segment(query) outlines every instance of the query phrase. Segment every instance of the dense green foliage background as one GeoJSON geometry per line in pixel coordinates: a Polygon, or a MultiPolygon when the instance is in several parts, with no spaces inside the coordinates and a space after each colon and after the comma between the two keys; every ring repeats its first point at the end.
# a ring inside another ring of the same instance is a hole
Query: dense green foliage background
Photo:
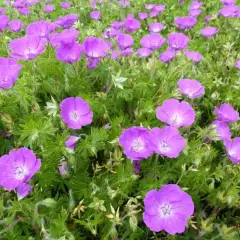
{"type": "MultiPolygon", "coordinates": [[[[199,51],[204,57],[203,61],[195,65],[187,60],[181,52],[174,61],[167,64],[160,63],[157,59],[155,66],[152,59],[144,59],[134,56],[123,58],[119,61],[104,59],[97,69],[86,69],[84,57],[75,66],[56,61],[54,49],[48,45],[47,51],[33,62],[20,62],[24,66],[15,86],[11,90],[0,90],[0,155],[6,154],[12,149],[24,146],[32,149],[42,161],[42,167],[32,181],[35,191],[28,197],[18,202],[15,193],[0,189],[0,239],[79,239],[206,239],[240,239],[239,226],[240,222],[239,179],[240,167],[236,166],[226,157],[222,143],[216,142],[204,143],[204,139],[210,134],[211,130],[207,127],[214,119],[214,107],[226,102],[233,104],[237,110],[240,105],[240,76],[234,64],[240,57],[240,19],[225,19],[217,16],[221,1],[215,0],[204,1],[203,12],[194,28],[184,32],[191,38],[189,49],[199,51]],[[151,159],[141,161],[141,175],[135,175],[131,161],[124,156],[118,142],[118,137],[124,129],[132,126],[159,127],[164,126],[155,116],[156,106],[169,98],[182,98],[178,92],[176,84],[181,77],[199,80],[207,89],[204,97],[194,101],[194,107],[198,118],[190,129],[182,129],[181,132],[188,141],[187,147],[178,159],[166,159],[154,155],[151,159]],[[143,198],[150,189],[159,189],[163,184],[176,183],[192,196],[195,206],[195,214],[189,221],[189,227],[183,235],[171,236],[163,232],[155,234],[147,229],[142,220],[143,198]],[[61,121],[59,113],[59,103],[68,96],[80,96],[90,103],[95,118],[92,124],[76,132],[68,129],[61,121]],[[219,33],[213,39],[205,40],[199,33],[204,24],[204,17],[209,14],[214,16],[209,25],[219,27],[219,33]],[[74,152],[67,151],[64,144],[69,134],[83,134],[74,152]],[[59,175],[57,167],[63,157],[69,162],[70,178],[64,178],[59,175]],[[108,122],[111,126],[110,131],[103,128],[108,122]],[[119,78],[126,78],[119,88],[119,78]]],[[[60,0],[53,1],[56,11],[49,15],[42,11],[44,3],[31,7],[32,14],[27,17],[21,16],[12,8],[7,12],[11,19],[21,19],[26,25],[40,19],[56,20],[59,16],[69,13],[79,13],[79,20],[75,27],[80,30],[79,41],[82,42],[86,36],[100,36],[113,20],[121,20],[128,13],[137,13],[144,10],[144,4],[149,2],[144,0],[131,2],[131,7],[125,10],[115,3],[107,2],[99,6],[103,19],[99,22],[91,20],[89,16],[91,11],[88,1],[72,1],[74,7],[68,10],[60,9],[60,0]]],[[[187,2],[180,8],[177,0],[153,1],[167,6],[165,12],[159,15],[158,20],[166,26],[161,35],[166,37],[170,32],[178,31],[174,24],[174,17],[187,15],[188,9],[187,2]]],[[[24,35],[24,31],[20,33],[12,33],[5,31],[0,39],[0,55],[7,58],[9,41],[24,35]]],[[[135,42],[134,48],[138,49],[140,38],[148,32],[148,24],[144,22],[141,29],[133,34],[135,42]]],[[[240,136],[240,123],[231,125],[233,137],[240,136]]],[[[155,54],[156,60],[160,51],[155,54]]]]}

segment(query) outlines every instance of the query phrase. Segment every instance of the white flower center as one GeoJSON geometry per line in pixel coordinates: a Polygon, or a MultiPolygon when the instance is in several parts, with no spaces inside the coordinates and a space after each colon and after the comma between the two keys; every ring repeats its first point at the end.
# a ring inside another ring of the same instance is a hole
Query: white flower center
{"type": "Polygon", "coordinates": [[[14,173],[16,178],[19,179],[23,179],[26,175],[28,172],[28,170],[22,166],[17,166],[15,169],[14,173]]]}
{"type": "Polygon", "coordinates": [[[164,204],[160,206],[159,211],[161,217],[169,217],[171,215],[172,209],[170,205],[168,204],[164,204]]]}
{"type": "Polygon", "coordinates": [[[76,111],[72,111],[70,114],[70,119],[74,121],[78,121],[79,119],[79,113],[76,111]]]}
{"type": "Polygon", "coordinates": [[[168,152],[170,148],[169,145],[169,143],[165,140],[161,142],[159,146],[160,151],[163,153],[168,152]]]}
{"type": "Polygon", "coordinates": [[[135,152],[141,152],[139,151],[143,150],[144,146],[141,140],[137,139],[133,142],[132,147],[135,152]]]}
{"type": "Polygon", "coordinates": [[[182,116],[177,113],[175,113],[171,118],[171,120],[172,124],[177,125],[181,123],[182,121],[182,116]]]}

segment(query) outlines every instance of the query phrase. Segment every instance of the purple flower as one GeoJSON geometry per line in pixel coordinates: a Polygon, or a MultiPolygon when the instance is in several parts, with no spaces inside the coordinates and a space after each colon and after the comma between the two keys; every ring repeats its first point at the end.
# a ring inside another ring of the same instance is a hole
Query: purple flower
{"type": "Polygon", "coordinates": [[[136,160],[133,160],[133,165],[135,169],[135,174],[139,174],[141,170],[140,167],[140,161],[136,160]]]}
{"type": "Polygon", "coordinates": [[[128,56],[132,55],[134,51],[133,48],[128,48],[121,51],[122,56],[128,56]]]}
{"type": "Polygon", "coordinates": [[[4,31],[7,27],[9,21],[9,17],[5,15],[1,15],[0,18],[0,31],[4,31]]]}
{"type": "Polygon", "coordinates": [[[154,8],[155,4],[147,4],[146,6],[145,4],[145,9],[150,10],[152,10],[154,8]]]}
{"type": "Polygon", "coordinates": [[[30,12],[29,8],[25,7],[27,8],[19,8],[18,11],[20,14],[25,15],[25,16],[30,15],[31,11],[30,12]]]}
{"type": "Polygon", "coordinates": [[[217,34],[218,33],[218,29],[215,27],[207,27],[203,29],[200,31],[200,32],[202,36],[206,38],[210,38],[217,34]]]}
{"type": "Polygon", "coordinates": [[[149,17],[154,18],[158,16],[159,12],[157,11],[152,11],[151,13],[150,11],[149,17]]]}
{"type": "Polygon", "coordinates": [[[159,13],[163,12],[165,10],[166,6],[164,5],[157,5],[153,7],[153,10],[159,13]]]}
{"type": "Polygon", "coordinates": [[[70,2],[61,2],[60,5],[62,8],[67,9],[71,7],[72,5],[72,3],[70,2]]]}
{"type": "Polygon", "coordinates": [[[229,126],[225,123],[218,120],[216,120],[211,123],[212,124],[210,125],[215,127],[215,132],[217,136],[219,139],[220,140],[227,140],[231,138],[231,132],[229,126]]]}
{"type": "Polygon", "coordinates": [[[121,53],[120,52],[115,50],[111,50],[111,59],[116,60],[118,60],[120,57],[121,53]]]}
{"type": "Polygon", "coordinates": [[[188,102],[183,101],[179,102],[178,100],[174,99],[165,100],[161,107],[158,107],[157,110],[156,115],[159,120],[170,125],[170,126],[178,128],[181,127],[187,127],[193,124],[193,123],[195,119],[195,113],[193,109],[188,102]]]}
{"type": "Polygon", "coordinates": [[[183,233],[187,224],[187,218],[194,214],[194,204],[192,200],[191,196],[184,192],[178,185],[174,184],[169,184],[163,186],[159,191],[155,190],[150,190],[146,195],[144,199],[144,203],[145,209],[143,215],[143,220],[147,226],[151,231],[158,232],[165,230],[169,234],[173,235],[177,233],[183,233]]]}
{"type": "Polygon", "coordinates": [[[16,0],[18,1],[14,1],[12,4],[13,7],[16,8],[25,8],[27,6],[25,1],[23,0],[16,0]]]}
{"type": "Polygon", "coordinates": [[[61,161],[59,165],[58,164],[58,168],[59,174],[63,177],[68,177],[69,176],[69,172],[68,168],[67,163],[66,161],[61,161]]]}
{"type": "Polygon", "coordinates": [[[64,28],[66,29],[67,28],[71,28],[78,19],[78,15],[76,14],[70,14],[59,18],[59,25],[64,28]]]}
{"type": "Polygon", "coordinates": [[[177,158],[186,145],[184,137],[181,136],[179,132],[175,127],[166,126],[161,129],[159,128],[153,128],[151,132],[151,139],[152,145],[154,152],[162,156],[165,156],[171,158],[177,158]]]}
{"type": "Polygon", "coordinates": [[[218,120],[223,122],[230,123],[238,121],[239,117],[239,113],[229,104],[225,103],[218,108],[219,107],[215,107],[215,112],[218,120]]]}
{"type": "Polygon", "coordinates": [[[170,62],[171,61],[175,58],[176,52],[174,49],[170,48],[167,49],[167,50],[159,55],[159,60],[164,63],[170,62]]]}
{"type": "Polygon", "coordinates": [[[135,160],[142,160],[143,158],[147,158],[151,156],[153,151],[152,148],[150,140],[150,132],[148,129],[141,127],[136,127],[134,126],[123,131],[119,139],[119,144],[123,147],[124,151],[123,151],[126,156],[130,159],[135,160]]]}
{"type": "Polygon", "coordinates": [[[72,45],[76,40],[80,32],[74,29],[65,29],[63,32],[59,33],[54,33],[50,35],[49,34],[49,39],[52,46],[56,47],[60,47],[62,45],[72,45]]]}
{"type": "Polygon", "coordinates": [[[238,164],[240,161],[240,137],[237,137],[232,140],[225,140],[224,143],[225,148],[228,156],[230,159],[234,164],[238,164]]]}
{"type": "Polygon", "coordinates": [[[65,142],[66,147],[71,150],[74,150],[75,146],[75,145],[80,138],[76,136],[70,136],[65,142]]]}
{"type": "Polygon", "coordinates": [[[84,126],[91,124],[93,117],[93,113],[90,108],[89,104],[86,101],[79,97],[73,98],[75,97],[70,97],[63,100],[60,105],[61,113],[61,117],[64,122],[68,127],[68,128],[75,129],[81,129],[83,125],[84,126]]]}
{"type": "Polygon", "coordinates": [[[145,58],[149,57],[151,55],[152,51],[148,48],[141,48],[137,50],[137,53],[140,57],[145,58]]]}
{"type": "Polygon", "coordinates": [[[0,8],[0,15],[4,15],[6,12],[6,8],[0,8]]]}
{"type": "Polygon", "coordinates": [[[134,19],[135,18],[134,14],[128,14],[126,18],[127,19],[134,19]]]}
{"type": "Polygon", "coordinates": [[[205,91],[205,89],[203,85],[199,82],[197,80],[191,79],[180,79],[177,84],[179,88],[181,93],[192,99],[197,98],[198,98],[204,95],[205,91]]]}
{"type": "Polygon", "coordinates": [[[201,10],[199,9],[195,9],[197,10],[190,10],[189,13],[190,16],[195,17],[199,16],[201,14],[201,10]]]}
{"type": "Polygon", "coordinates": [[[26,36],[16,39],[10,41],[9,47],[12,52],[10,54],[11,57],[24,60],[30,60],[35,58],[39,55],[43,53],[45,50],[45,46],[47,42],[47,40],[43,38],[42,39],[37,36],[33,35],[26,36]]]}
{"type": "Polygon", "coordinates": [[[149,24],[149,28],[150,32],[155,33],[157,33],[161,31],[164,27],[164,25],[160,23],[156,23],[158,22],[149,24]]]}
{"type": "Polygon", "coordinates": [[[18,65],[17,60],[9,58],[1,58],[0,56],[0,90],[1,88],[5,89],[10,88],[13,86],[17,79],[20,71],[22,67],[22,65],[18,65]]]}
{"type": "Polygon", "coordinates": [[[224,17],[229,18],[227,17],[232,18],[233,18],[237,16],[238,15],[240,10],[238,6],[232,5],[228,5],[230,6],[227,6],[219,10],[219,14],[223,16],[224,17]]]}
{"type": "Polygon", "coordinates": [[[21,149],[11,151],[8,155],[5,155],[0,158],[0,169],[1,167],[0,176],[0,186],[9,191],[14,190],[22,184],[28,182],[33,176],[40,168],[41,167],[41,163],[40,159],[37,159],[36,156],[33,151],[30,150],[26,148],[19,148],[21,149]]]}
{"type": "Polygon", "coordinates": [[[129,6],[130,4],[129,0],[120,0],[119,2],[120,6],[124,8],[129,6]]]}
{"type": "Polygon", "coordinates": [[[201,61],[203,58],[203,57],[200,53],[193,51],[185,50],[184,53],[188,60],[192,60],[192,62],[196,63],[201,61]]]}
{"type": "Polygon", "coordinates": [[[123,50],[124,50],[132,46],[134,42],[133,38],[132,36],[128,34],[120,33],[117,38],[116,41],[117,39],[117,44],[120,49],[123,50]]]}
{"type": "Polygon", "coordinates": [[[221,3],[226,6],[233,5],[235,4],[237,0],[221,0],[221,3]]]}
{"type": "Polygon", "coordinates": [[[240,69],[240,60],[238,60],[235,65],[236,68],[240,69]]]}
{"type": "Polygon", "coordinates": [[[18,201],[19,201],[31,193],[32,189],[32,186],[26,183],[23,183],[17,187],[16,190],[17,195],[18,199],[18,201]]]}
{"type": "Polygon", "coordinates": [[[117,21],[112,23],[111,22],[111,27],[117,29],[117,30],[121,28],[124,24],[125,23],[117,21]]]}
{"type": "Polygon", "coordinates": [[[141,20],[144,20],[148,18],[148,14],[144,12],[138,14],[138,18],[141,20]]]}
{"type": "Polygon", "coordinates": [[[87,68],[92,69],[94,69],[98,67],[100,63],[100,59],[98,58],[94,58],[88,57],[87,60],[87,68]]]}
{"type": "Polygon", "coordinates": [[[139,26],[141,25],[139,21],[135,19],[126,19],[124,22],[125,29],[129,32],[134,32],[141,27],[139,26]]]}
{"type": "Polygon", "coordinates": [[[117,37],[120,32],[120,31],[112,27],[110,28],[105,29],[103,34],[102,37],[105,38],[113,38],[117,37]]]}
{"type": "Polygon", "coordinates": [[[192,10],[196,10],[200,9],[203,4],[203,2],[193,1],[190,6],[189,9],[192,10]]]}
{"type": "Polygon", "coordinates": [[[161,35],[157,33],[153,33],[148,35],[147,35],[143,37],[140,41],[140,43],[144,48],[148,48],[154,51],[155,50],[159,49],[166,41],[166,39],[161,36],[161,35]]]}
{"type": "Polygon", "coordinates": [[[21,31],[22,27],[23,27],[23,23],[19,20],[13,20],[9,22],[8,27],[11,32],[17,32],[21,31]]]}
{"type": "Polygon", "coordinates": [[[51,4],[47,5],[45,5],[43,9],[45,12],[50,13],[54,11],[55,10],[55,6],[51,4]]]}
{"type": "Polygon", "coordinates": [[[69,63],[73,63],[78,61],[81,56],[83,50],[81,46],[77,43],[74,43],[70,45],[62,45],[61,47],[57,48],[56,53],[56,58],[61,61],[64,62],[69,63]]]}
{"type": "Polygon", "coordinates": [[[106,56],[107,54],[108,49],[109,51],[109,47],[108,45],[103,39],[94,37],[89,37],[85,39],[82,45],[83,46],[84,54],[89,57],[94,58],[101,58],[106,56]]]}
{"type": "Polygon", "coordinates": [[[191,28],[197,23],[197,19],[196,18],[191,16],[186,16],[188,17],[179,17],[175,19],[175,23],[178,27],[180,29],[187,29],[191,28]]]}
{"type": "Polygon", "coordinates": [[[171,33],[170,35],[169,33],[168,39],[168,43],[171,48],[177,50],[182,50],[188,46],[188,43],[190,39],[185,35],[182,33],[171,33]]]}
{"type": "Polygon", "coordinates": [[[90,17],[94,20],[99,20],[101,17],[101,12],[99,11],[93,11],[90,13],[90,17]]]}
{"type": "Polygon", "coordinates": [[[41,20],[40,21],[34,22],[28,25],[26,29],[26,34],[29,35],[35,35],[40,37],[41,38],[47,38],[49,34],[52,30],[52,26],[51,23],[41,20]]]}
{"type": "Polygon", "coordinates": [[[205,23],[208,24],[212,17],[211,15],[207,15],[205,18],[205,23]]]}

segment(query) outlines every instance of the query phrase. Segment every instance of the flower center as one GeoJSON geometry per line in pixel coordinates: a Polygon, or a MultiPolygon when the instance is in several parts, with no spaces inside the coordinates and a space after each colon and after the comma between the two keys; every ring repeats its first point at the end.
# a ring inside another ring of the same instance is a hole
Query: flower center
{"type": "Polygon", "coordinates": [[[168,152],[169,150],[169,143],[165,140],[161,142],[159,147],[161,152],[168,152]]]}
{"type": "Polygon", "coordinates": [[[143,148],[143,143],[138,139],[134,141],[132,145],[132,149],[133,148],[135,152],[140,152],[143,148]]]}
{"type": "Polygon", "coordinates": [[[233,150],[231,150],[228,152],[229,156],[234,157],[236,157],[236,152],[233,150]]]}
{"type": "Polygon", "coordinates": [[[27,169],[26,169],[22,166],[17,166],[15,169],[14,173],[16,178],[19,179],[23,179],[28,172],[27,169]]]}
{"type": "Polygon", "coordinates": [[[76,111],[72,111],[70,114],[70,119],[74,121],[78,121],[79,119],[79,113],[76,111]]]}
{"type": "Polygon", "coordinates": [[[167,217],[171,215],[172,208],[171,207],[169,204],[164,204],[162,205],[161,205],[159,210],[160,212],[160,216],[163,217],[167,217]]]}
{"type": "Polygon", "coordinates": [[[181,123],[182,121],[182,117],[177,113],[173,115],[171,119],[172,123],[172,124],[177,125],[181,123]]]}

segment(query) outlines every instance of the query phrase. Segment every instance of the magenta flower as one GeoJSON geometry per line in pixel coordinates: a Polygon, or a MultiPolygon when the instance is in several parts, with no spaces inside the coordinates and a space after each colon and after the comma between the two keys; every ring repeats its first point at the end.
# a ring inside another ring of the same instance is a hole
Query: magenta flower
{"type": "Polygon", "coordinates": [[[98,67],[100,63],[100,59],[98,58],[94,58],[88,57],[87,60],[87,68],[92,69],[94,69],[98,67]]]}
{"type": "Polygon", "coordinates": [[[60,47],[62,45],[72,45],[76,40],[80,32],[74,29],[65,29],[63,32],[59,33],[54,33],[50,35],[49,34],[49,39],[52,46],[55,47],[60,47]]]}
{"type": "Polygon", "coordinates": [[[157,33],[161,31],[164,27],[164,25],[160,23],[156,23],[158,22],[149,24],[149,28],[150,32],[155,33],[157,33]]]}
{"type": "Polygon", "coordinates": [[[138,14],[138,18],[141,20],[144,20],[148,18],[148,14],[144,12],[138,14]]]}
{"type": "Polygon", "coordinates": [[[22,27],[23,27],[23,23],[19,20],[13,20],[9,22],[8,27],[11,32],[17,32],[21,31],[22,27]]]}
{"type": "Polygon", "coordinates": [[[151,55],[152,51],[148,48],[141,48],[137,50],[137,53],[140,57],[145,58],[149,57],[151,55]]]}
{"type": "Polygon", "coordinates": [[[25,16],[30,15],[31,11],[30,12],[29,8],[25,7],[27,8],[19,8],[18,11],[20,14],[25,15],[25,16]]]}
{"type": "Polygon", "coordinates": [[[30,194],[32,190],[32,186],[26,183],[23,183],[17,187],[16,190],[17,195],[18,199],[18,201],[19,201],[30,194]]]}
{"type": "Polygon", "coordinates": [[[215,27],[207,27],[203,29],[200,31],[200,32],[202,36],[206,38],[210,38],[217,34],[218,33],[218,29],[215,27]]]}
{"type": "Polygon", "coordinates": [[[154,4],[147,4],[146,6],[145,4],[145,9],[150,10],[151,10],[155,7],[153,6],[157,6],[154,4]]]}
{"type": "Polygon", "coordinates": [[[182,33],[171,33],[170,35],[169,33],[168,39],[168,43],[171,48],[177,50],[181,50],[185,49],[188,45],[190,39],[185,35],[182,33]]]}
{"type": "Polygon", "coordinates": [[[99,11],[93,11],[90,13],[90,17],[94,20],[99,20],[101,17],[101,12],[99,11]]]}
{"type": "Polygon", "coordinates": [[[124,50],[132,46],[134,43],[133,37],[131,35],[127,34],[120,33],[117,38],[116,40],[117,42],[118,47],[122,50],[124,50]]]}
{"type": "Polygon", "coordinates": [[[188,102],[183,101],[179,102],[178,100],[174,99],[165,100],[161,107],[158,107],[157,110],[156,115],[159,120],[170,125],[170,126],[178,128],[181,127],[187,127],[193,124],[193,123],[195,119],[195,113],[193,109],[188,102]]]}
{"type": "Polygon", "coordinates": [[[228,127],[227,123],[219,121],[220,120],[216,120],[211,123],[211,126],[214,126],[215,128],[216,137],[220,139],[218,140],[227,140],[231,138],[231,132],[229,126],[228,127]]]}
{"type": "Polygon", "coordinates": [[[6,8],[4,8],[0,7],[0,15],[4,15],[6,12],[6,8]]]}
{"type": "Polygon", "coordinates": [[[170,48],[167,49],[167,50],[159,55],[159,60],[164,63],[167,63],[171,61],[175,58],[176,55],[176,51],[174,49],[170,48]]]}
{"type": "Polygon", "coordinates": [[[221,3],[226,6],[233,5],[235,4],[237,0],[221,0],[221,3]]]}
{"type": "Polygon", "coordinates": [[[240,69],[240,60],[238,60],[235,65],[236,68],[240,69]]]}
{"type": "Polygon", "coordinates": [[[191,4],[189,8],[191,10],[197,10],[201,8],[203,4],[203,2],[199,2],[196,0],[194,0],[191,4]]]}
{"type": "Polygon", "coordinates": [[[202,96],[205,94],[205,89],[203,85],[199,82],[197,80],[191,79],[180,79],[177,84],[181,93],[192,99],[201,97],[202,96]]]}
{"type": "Polygon", "coordinates": [[[67,9],[71,7],[72,5],[72,3],[70,2],[61,2],[60,5],[62,8],[67,9]]]}
{"type": "Polygon", "coordinates": [[[141,24],[140,23],[138,20],[134,19],[126,19],[124,22],[125,29],[129,32],[134,32],[139,29],[141,24]]]}
{"type": "Polygon", "coordinates": [[[117,37],[120,32],[120,31],[112,27],[110,28],[105,29],[103,34],[102,35],[103,38],[113,38],[117,37]]]}
{"type": "Polygon", "coordinates": [[[56,58],[61,61],[64,62],[69,63],[73,63],[78,61],[81,56],[83,50],[81,46],[77,43],[74,43],[70,45],[63,45],[60,47],[56,49],[56,58]]]}
{"type": "Polygon", "coordinates": [[[227,6],[219,10],[219,14],[226,18],[232,18],[236,17],[239,13],[240,10],[238,6],[232,5],[228,5],[230,6],[227,6]]]}
{"type": "Polygon", "coordinates": [[[41,20],[40,21],[34,22],[28,25],[26,29],[26,34],[29,35],[35,35],[41,38],[47,38],[49,34],[52,30],[52,26],[51,23],[41,20]]]}
{"type": "Polygon", "coordinates": [[[201,14],[201,10],[199,9],[195,9],[197,10],[190,10],[189,12],[189,16],[196,17],[200,15],[201,14]]]}
{"type": "Polygon", "coordinates": [[[144,199],[144,203],[145,209],[143,215],[143,220],[147,226],[151,231],[158,232],[165,230],[169,234],[173,235],[177,233],[183,233],[187,224],[187,218],[194,214],[194,204],[192,200],[191,196],[184,192],[178,185],[174,184],[169,184],[163,186],[159,191],[155,190],[150,190],[146,195],[144,199]]]}
{"type": "Polygon", "coordinates": [[[47,5],[45,5],[43,9],[45,12],[50,13],[54,11],[55,10],[55,6],[51,4],[47,5]]]}
{"type": "Polygon", "coordinates": [[[0,31],[2,31],[2,32],[6,29],[9,22],[9,17],[5,15],[0,15],[0,31]]]}
{"type": "Polygon", "coordinates": [[[151,141],[154,152],[162,156],[165,156],[171,158],[177,158],[182,150],[184,149],[186,144],[185,141],[184,137],[181,136],[178,130],[174,127],[173,127],[166,126],[161,129],[159,128],[153,128],[151,132],[151,141]]]}
{"type": "Polygon", "coordinates": [[[161,35],[157,33],[153,33],[148,35],[147,35],[143,37],[140,41],[140,43],[144,48],[148,48],[154,51],[155,50],[156,50],[162,47],[162,46],[166,41],[166,39],[161,36],[161,35]]]}
{"type": "Polygon", "coordinates": [[[193,51],[185,50],[184,53],[188,60],[190,60],[195,63],[200,62],[203,58],[203,57],[200,53],[193,51]]]}
{"type": "Polygon", "coordinates": [[[132,55],[134,51],[133,48],[129,48],[122,50],[121,53],[122,56],[128,56],[132,55]]]}
{"type": "Polygon", "coordinates": [[[63,100],[60,105],[61,113],[61,117],[63,121],[68,127],[68,128],[75,129],[80,129],[84,126],[91,124],[93,117],[93,113],[91,110],[89,105],[86,101],[79,97],[73,98],[75,97],[70,97],[63,100]]]}
{"type": "Polygon", "coordinates": [[[67,164],[67,162],[65,161],[61,161],[59,165],[58,164],[58,168],[59,174],[63,177],[68,177],[69,175],[69,170],[67,164]]]}
{"type": "Polygon", "coordinates": [[[71,28],[78,19],[78,15],[76,14],[70,14],[59,18],[59,25],[64,28],[67,29],[67,28],[71,28]]]}
{"type": "Polygon", "coordinates": [[[9,58],[4,58],[0,57],[0,88],[7,89],[12,87],[16,81],[18,77],[20,71],[22,67],[22,65],[17,64],[17,60],[9,58]]]}
{"type": "Polygon", "coordinates": [[[178,27],[180,29],[188,29],[193,27],[197,23],[197,19],[196,18],[191,16],[186,16],[188,17],[179,17],[175,19],[175,23],[178,27]]]}
{"type": "Polygon", "coordinates": [[[229,104],[225,103],[218,108],[219,107],[215,107],[215,112],[218,120],[223,122],[230,123],[238,121],[239,117],[239,113],[229,104]]]}
{"type": "Polygon", "coordinates": [[[119,3],[121,7],[125,8],[129,6],[130,4],[129,0],[119,0],[119,3]]]}
{"type": "Polygon", "coordinates": [[[211,15],[207,15],[205,18],[205,22],[207,25],[210,21],[212,17],[211,15]]]}
{"type": "Polygon", "coordinates": [[[156,18],[158,16],[159,12],[157,11],[152,11],[151,13],[150,11],[149,17],[154,18],[156,18]]]}
{"type": "Polygon", "coordinates": [[[238,164],[240,161],[240,137],[237,137],[232,140],[225,140],[224,143],[225,148],[228,156],[230,159],[234,164],[238,164]]]}
{"type": "Polygon", "coordinates": [[[126,18],[127,19],[134,19],[135,18],[134,14],[128,14],[126,18]]]}
{"type": "Polygon", "coordinates": [[[10,54],[11,57],[24,60],[30,60],[35,58],[44,52],[45,52],[45,46],[47,42],[47,40],[43,38],[42,39],[37,36],[33,35],[26,36],[16,39],[10,41],[9,47],[12,52],[10,54]]]}
{"type": "Polygon", "coordinates": [[[76,136],[70,136],[65,142],[66,147],[71,150],[74,150],[76,144],[80,138],[76,136]]]}
{"type": "Polygon", "coordinates": [[[20,185],[29,181],[38,170],[39,172],[40,166],[41,168],[41,163],[40,159],[37,159],[33,151],[30,150],[26,148],[19,148],[21,149],[11,151],[8,155],[5,155],[0,158],[0,167],[2,171],[0,171],[0,186],[9,191],[14,190],[20,186],[20,185]]]}
{"type": "Polygon", "coordinates": [[[112,23],[111,22],[111,27],[115,29],[119,30],[124,24],[125,23],[117,21],[112,23]]]}
{"type": "Polygon", "coordinates": [[[166,6],[164,5],[157,5],[153,7],[153,10],[159,13],[163,12],[165,10],[166,6]]]}
{"type": "Polygon", "coordinates": [[[123,147],[124,151],[123,151],[126,156],[130,159],[135,160],[141,160],[145,158],[147,158],[151,156],[153,151],[152,148],[150,140],[150,132],[148,129],[141,127],[132,127],[123,131],[119,139],[119,144],[123,147]]]}
{"type": "Polygon", "coordinates": [[[101,58],[106,56],[109,49],[109,47],[108,45],[103,39],[94,37],[89,37],[85,39],[82,45],[83,46],[84,54],[89,57],[94,58],[101,58]]]}

